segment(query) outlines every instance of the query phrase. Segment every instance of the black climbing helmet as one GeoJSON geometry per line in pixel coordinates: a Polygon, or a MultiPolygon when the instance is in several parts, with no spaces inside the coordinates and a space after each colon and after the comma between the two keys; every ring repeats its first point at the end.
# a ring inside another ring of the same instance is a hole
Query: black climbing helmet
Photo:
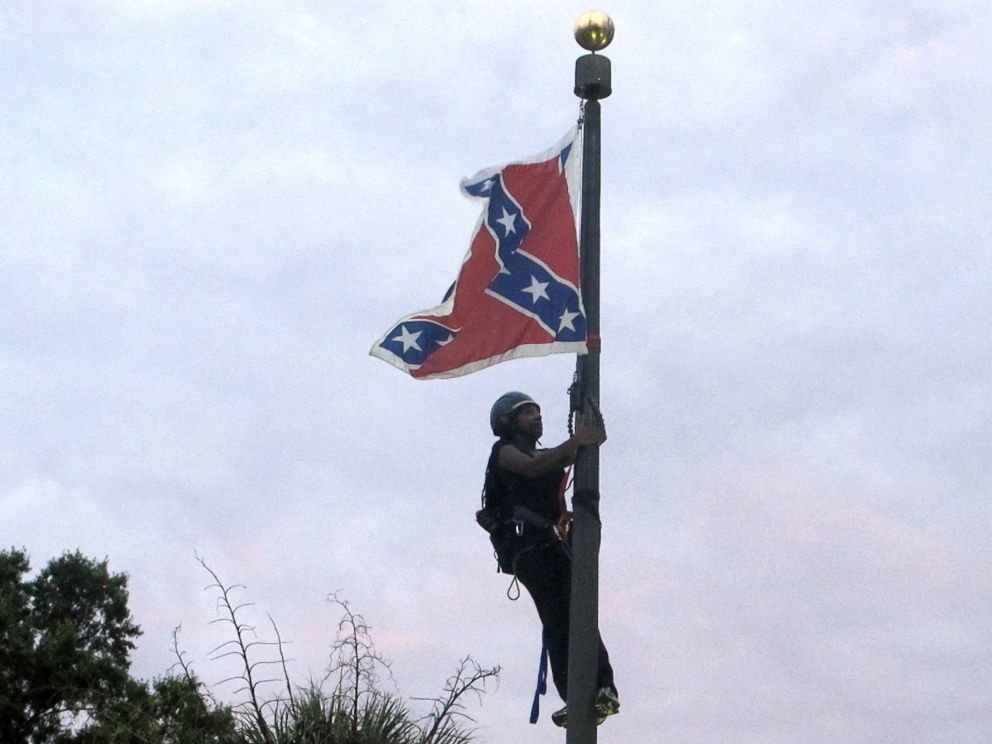
{"type": "Polygon", "coordinates": [[[531,404],[541,407],[528,395],[521,392],[514,391],[505,393],[496,400],[491,409],[490,421],[493,434],[498,437],[506,437],[512,435],[512,424],[515,411],[524,405],[531,404]]]}

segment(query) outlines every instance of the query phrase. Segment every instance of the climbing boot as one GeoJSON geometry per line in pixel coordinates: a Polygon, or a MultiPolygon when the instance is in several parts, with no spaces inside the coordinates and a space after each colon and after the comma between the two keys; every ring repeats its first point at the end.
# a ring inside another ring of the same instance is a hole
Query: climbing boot
{"type": "Polygon", "coordinates": [[[619,712],[620,704],[616,691],[612,687],[605,686],[598,689],[595,701],[595,706],[597,725],[602,724],[608,716],[614,715],[619,712]]]}

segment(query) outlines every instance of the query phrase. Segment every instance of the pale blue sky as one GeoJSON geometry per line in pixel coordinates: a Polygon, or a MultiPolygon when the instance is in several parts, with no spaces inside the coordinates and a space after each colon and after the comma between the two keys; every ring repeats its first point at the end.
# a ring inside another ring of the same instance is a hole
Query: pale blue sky
{"type": "MultiPolygon", "coordinates": [[[[168,669],[172,627],[206,682],[228,675],[205,655],[221,638],[195,552],[278,621],[302,680],[321,671],[338,616],[324,598],[337,589],[365,616],[404,696],[433,695],[465,653],[505,671],[475,710],[481,743],[546,741],[551,723],[526,724],[541,639],[532,606],[509,603],[474,515],[489,445],[488,406],[505,389],[524,389],[544,403],[548,445],[563,439],[572,357],[520,360],[453,381],[414,382],[366,353],[397,316],[436,304],[456,274],[477,215],[457,187],[462,176],[548,148],[575,122],[573,20],[585,7],[569,3],[391,2],[4,2],[0,14],[0,543],[27,547],[36,566],[76,546],[131,575],[132,610],[145,631],[133,667],[144,678],[168,669]]],[[[992,192],[992,12],[975,2],[618,2],[612,3],[614,95],[603,102],[603,404],[611,437],[603,451],[602,627],[616,666],[624,712],[600,729],[600,741],[696,744],[985,744],[992,733],[990,492],[992,192]]]]}

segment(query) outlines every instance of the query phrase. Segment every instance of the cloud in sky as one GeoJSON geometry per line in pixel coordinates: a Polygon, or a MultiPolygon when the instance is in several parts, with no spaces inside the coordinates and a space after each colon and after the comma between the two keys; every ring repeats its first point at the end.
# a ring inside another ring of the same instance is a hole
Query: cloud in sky
{"type": "MultiPolygon", "coordinates": [[[[205,656],[216,643],[213,600],[194,552],[276,617],[304,678],[321,670],[338,616],[324,598],[338,589],[367,619],[404,695],[432,695],[466,652],[505,671],[476,714],[482,742],[534,742],[551,724],[526,725],[540,633],[527,599],[510,604],[473,515],[489,444],[488,407],[506,389],[525,389],[545,405],[549,445],[564,432],[571,358],[522,360],[450,382],[415,382],[367,356],[368,347],[397,316],[436,303],[456,274],[478,213],[457,189],[461,176],[544,149],[574,122],[572,22],[578,10],[566,4],[322,3],[106,2],[52,6],[13,1],[0,9],[0,496],[3,543],[27,546],[35,565],[76,546],[131,575],[132,608],[145,633],[134,659],[138,675],[161,675],[171,663],[169,631],[182,623],[181,643],[208,682],[227,676],[205,656]]],[[[601,620],[620,683],[625,712],[601,730],[604,741],[763,742],[985,742],[992,730],[988,614],[992,601],[988,451],[992,402],[988,371],[992,275],[988,213],[992,13],[969,4],[615,3],[614,95],[603,103],[603,400],[611,437],[604,450],[601,620]]]]}

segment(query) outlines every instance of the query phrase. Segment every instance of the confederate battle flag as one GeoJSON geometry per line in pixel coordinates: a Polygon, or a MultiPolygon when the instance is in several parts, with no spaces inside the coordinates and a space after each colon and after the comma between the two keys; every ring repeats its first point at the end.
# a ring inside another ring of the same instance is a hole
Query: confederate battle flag
{"type": "Polygon", "coordinates": [[[400,318],[373,346],[370,353],[419,379],[442,378],[464,375],[512,358],[560,353],[586,353],[586,321],[579,290],[579,265],[576,218],[580,179],[580,143],[577,129],[572,129],[554,148],[526,160],[484,170],[460,183],[464,195],[481,202],[482,212],[459,275],[439,306],[400,318]]]}

